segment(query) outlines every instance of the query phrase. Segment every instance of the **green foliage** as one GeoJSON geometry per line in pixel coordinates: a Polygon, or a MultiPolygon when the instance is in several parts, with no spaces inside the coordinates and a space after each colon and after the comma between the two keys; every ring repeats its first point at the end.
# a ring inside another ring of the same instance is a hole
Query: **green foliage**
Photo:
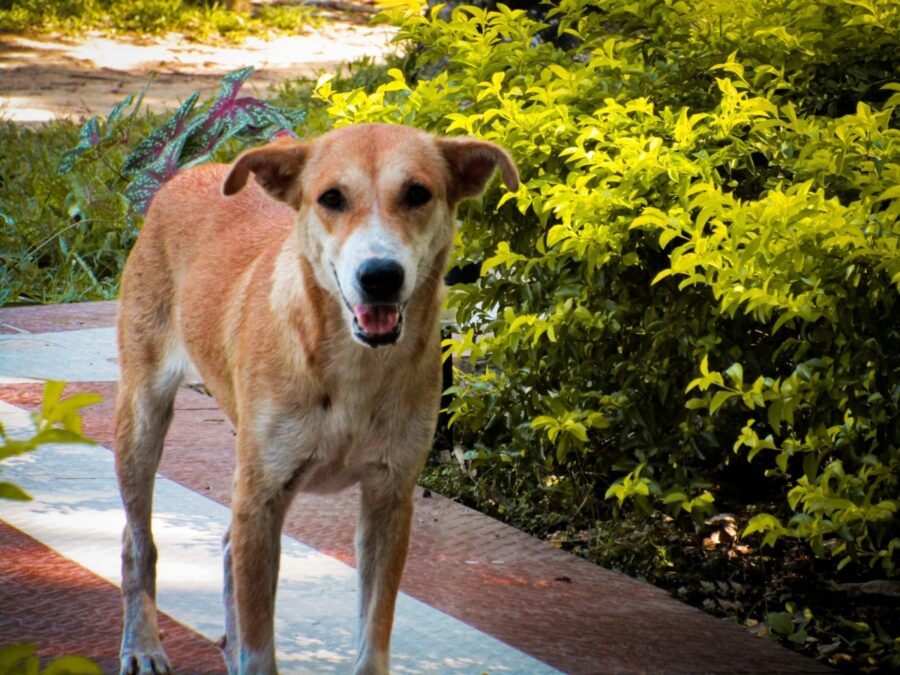
{"type": "Polygon", "coordinates": [[[122,126],[125,144],[92,164],[83,163],[62,177],[56,171],[62,152],[78,143],[78,129],[70,123],[60,123],[33,129],[19,127],[10,122],[0,122],[0,304],[15,302],[61,302],[115,297],[119,275],[135,234],[135,223],[117,190],[121,183],[114,154],[125,156],[131,134],[149,131],[155,123],[148,119],[129,118],[122,126]]]}
{"type": "MultiPolygon", "coordinates": [[[[550,7],[546,18],[578,43],[569,51],[539,39],[548,26],[499,4],[496,11],[459,6],[447,22],[401,8],[391,12],[403,38],[418,46],[413,75],[392,69],[389,81],[374,89],[342,90],[323,77],[316,88],[336,126],[365,121],[405,122],[443,133],[477,135],[510,148],[521,170],[523,186],[515,195],[495,189],[463,208],[458,262],[479,262],[480,281],[454,288],[449,299],[460,333],[444,345],[460,366],[449,411],[465,448],[468,479],[456,484],[462,494],[504,518],[546,534],[566,525],[541,513],[570,514],[569,529],[585,529],[609,512],[662,513],[692,529],[717,512],[741,513],[747,542],[783,550],[801,540],[812,556],[833,562],[832,572],[896,576],[900,543],[896,512],[900,463],[900,153],[898,64],[894,46],[900,42],[900,4],[836,0],[690,4],[649,0],[567,0],[550,7]]],[[[879,658],[898,658],[897,648],[880,645],[879,658]]]]}
{"type": "MultiPolygon", "coordinates": [[[[79,411],[83,408],[97,403],[103,399],[99,395],[87,393],[79,393],[59,400],[66,383],[49,381],[45,384],[41,410],[32,415],[36,431],[28,438],[16,438],[9,436],[0,422],[0,461],[36,450],[39,446],[54,443],[93,443],[82,435],[82,425],[79,411]]],[[[29,500],[32,498],[16,485],[8,482],[0,482],[0,499],[29,500]]],[[[4,663],[0,655],[0,665],[4,663]]]]}
{"type": "Polygon", "coordinates": [[[75,35],[90,30],[99,30],[105,33],[131,33],[141,35],[157,35],[169,32],[179,32],[196,41],[237,41],[252,35],[280,33],[295,33],[319,22],[311,8],[303,5],[259,5],[252,13],[236,12],[225,9],[222,2],[193,2],[186,0],[131,0],[125,3],[114,0],[0,0],[0,30],[13,31],[51,32],[75,35]]]}
{"type": "Polygon", "coordinates": [[[82,657],[72,656],[61,657],[53,660],[42,669],[38,658],[35,654],[36,644],[16,644],[0,648],[0,675],[102,675],[102,669],[91,661],[82,657]]]}
{"type": "Polygon", "coordinates": [[[0,255],[2,259],[0,305],[9,302],[55,302],[115,297],[119,276],[143,215],[157,189],[181,168],[210,160],[221,152],[234,154],[234,149],[292,132],[306,115],[301,111],[287,111],[252,97],[238,97],[239,90],[253,68],[245,68],[224,76],[216,95],[199,104],[199,94],[192,95],[166,120],[138,115],[143,97],[126,96],[105,119],[91,118],[82,126],[76,143],[74,127],[57,124],[30,131],[6,122],[0,129],[0,255]]]}

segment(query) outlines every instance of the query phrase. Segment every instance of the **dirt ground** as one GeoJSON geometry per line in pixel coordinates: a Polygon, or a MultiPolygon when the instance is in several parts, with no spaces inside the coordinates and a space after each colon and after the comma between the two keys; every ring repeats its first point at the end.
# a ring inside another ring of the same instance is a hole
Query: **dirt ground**
{"type": "Polygon", "coordinates": [[[155,76],[145,99],[148,108],[157,111],[174,107],[198,89],[204,97],[216,91],[218,80],[226,73],[251,64],[257,69],[244,86],[246,93],[262,94],[273,85],[286,79],[314,75],[334,69],[340,63],[365,57],[379,58],[388,52],[392,28],[342,20],[328,20],[319,27],[298,35],[281,37],[267,41],[251,37],[235,48],[193,44],[176,35],[154,39],[132,40],[88,34],[79,39],[40,39],[0,33],[0,119],[10,119],[18,123],[33,124],[66,117],[77,121],[95,114],[107,114],[116,103],[129,93],[138,93],[155,76]]]}

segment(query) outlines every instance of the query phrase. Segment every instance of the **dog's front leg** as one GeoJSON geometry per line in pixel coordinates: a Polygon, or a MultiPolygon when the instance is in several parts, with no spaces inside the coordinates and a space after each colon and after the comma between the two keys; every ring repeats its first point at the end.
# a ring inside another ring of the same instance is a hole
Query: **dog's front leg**
{"type": "Polygon", "coordinates": [[[360,600],[359,650],[354,672],[360,674],[388,674],[390,641],[396,599],[407,554],[413,506],[413,484],[397,485],[386,472],[362,482],[361,506],[356,535],[356,545],[360,600]]]}
{"type": "Polygon", "coordinates": [[[273,489],[263,484],[263,480],[251,471],[242,473],[239,469],[235,484],[232,503],[232,518],[225,551],[225,603],[229,626],[225,644],[226,660],[230,672],[242,675],[256,675],[277,673],[274,642],[274,608],[280,553],[280,534],[289,494],[282,488],[273,489]],[[235,627],[237,640],[234,645],[235,627]]]}

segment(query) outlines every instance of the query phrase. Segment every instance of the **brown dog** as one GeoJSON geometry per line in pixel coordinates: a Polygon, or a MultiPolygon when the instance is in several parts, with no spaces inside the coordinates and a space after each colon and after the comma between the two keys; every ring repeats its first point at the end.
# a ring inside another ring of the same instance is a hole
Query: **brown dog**
{"type": "Polygon", "coordinates": [[[232,166],[202,165],[178,175],[158,193],[124,271],[118,328],[121,372],[116,414],[116,467],[127,518],[123,541],[124,632],[121,653],[121,673],[167,673],[171,670],[158,636],[155,600],[155,549],[150,528],[153,485],[178,387],[193,364],[237,430],[237,466],[233,485],[231,526],[224,543],[226,632],[223,650],[230,673],[276,673],[273,623],[282,521],[295,490],[330,492],[360,482],[361,504],[356,539],[360,594],[359,648],[356,673],[387,673],[394,606],[407,551],[414,488],[434,434],[441,385],[439,319],[445,269],[453,237],[455,208],[461,200],[478,195],[498,166],[508,189],[517,190],[519,177],[507,153],[495,145],[474,139],[441,139],[407,127],[375,124],[343,128],[308,142],[282,141],[245,152],[232,166]]]}

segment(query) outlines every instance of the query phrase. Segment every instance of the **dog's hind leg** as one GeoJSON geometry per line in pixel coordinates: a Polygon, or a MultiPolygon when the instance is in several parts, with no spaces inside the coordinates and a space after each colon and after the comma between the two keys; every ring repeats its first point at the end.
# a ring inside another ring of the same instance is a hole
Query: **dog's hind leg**
{"type": "Polygon", "coordinates": [[[238,670],[238,656],[236,652],[239,644],[237,617],[235,602],[233,569],[231,547],[231,534],[229,528],[224,536],[222,545],[223,551],[224,582],[223,595],[225,610],[225,635],[219,640],[218,645],[222,650],[228,672],[235,674],[238,670]]]}
{"type": "Polygon", "coordinates": [[[354,674],[385,674],[389,672],[389,659],[390,641],[396,599],[407,554],[413,506],[413,485],[396,485],[385,473],[363,480],[359,519],[356,534],[356,548],[360,595],[359,616],[359,649],[354,674]]]}
{"type": "Polygon", "coordinates": [[[126,516],[126,524],[123,535],[122,566],[122,589],[124,605],[124,623],[120,657],[120,672],[124,675],[172,673],[171,667],[160,642],[157,620],[156,597],[156,550],[151,531],[151,519],[154,479],[162,454],[165,436],[173,414],[175,396],[183,374],[182,359],[167,359],[162,330],[143,330],[135,326],[128,326],[124,332],[120,325],[120,363],[122,374],[117,395],[115,443],[116,471],[126,516]],[[150,343],[153,335],[162,336],[157,344],[150,343]]]}

